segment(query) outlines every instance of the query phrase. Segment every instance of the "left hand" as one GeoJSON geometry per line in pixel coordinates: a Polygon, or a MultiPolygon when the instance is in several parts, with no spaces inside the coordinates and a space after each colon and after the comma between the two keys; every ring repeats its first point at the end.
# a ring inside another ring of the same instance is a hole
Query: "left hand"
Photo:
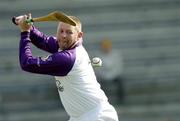
{"type": "Polygon", "coordinates": [[[28,14],[28,17],[27,15],[23,15],[23,17],[19,20],[19,24],[18,25],[21,31],[21,32],[25,32],[24,31],[30,32],[32,25],[28,24],[26,21],[27,19],[31,19],[31,14],[28,14]]]}

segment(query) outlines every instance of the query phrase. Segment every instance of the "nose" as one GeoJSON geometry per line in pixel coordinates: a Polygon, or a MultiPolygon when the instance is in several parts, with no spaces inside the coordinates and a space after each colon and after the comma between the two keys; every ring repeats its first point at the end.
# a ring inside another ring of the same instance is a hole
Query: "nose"
{"type": "Polygon", "coordinates": [[[63,38],[67,38],[65,37],[67,36],[65,32],[62,32],[61,35],[63,38]]]}

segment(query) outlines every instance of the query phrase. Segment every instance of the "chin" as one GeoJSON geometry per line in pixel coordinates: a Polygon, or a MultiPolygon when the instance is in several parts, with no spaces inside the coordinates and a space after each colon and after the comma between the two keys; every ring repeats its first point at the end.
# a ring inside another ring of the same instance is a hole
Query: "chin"
{"type": "Polygon", "coordinates": [[[65,46],[59,48],[62,50],[66,50],[67,48],[68,47],[63,47],[65,46]]]}

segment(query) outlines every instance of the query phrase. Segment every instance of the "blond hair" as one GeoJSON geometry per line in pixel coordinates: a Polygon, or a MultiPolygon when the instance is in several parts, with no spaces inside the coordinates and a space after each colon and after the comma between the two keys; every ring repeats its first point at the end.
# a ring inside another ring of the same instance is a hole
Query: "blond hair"
{"type": "Polygon", "coordinates": [[[82,24],[79,18],[78,18],[74,16],[68,16],[76,23],[76,27],[80,33],[81,31],[82,33],[82,24]]]}

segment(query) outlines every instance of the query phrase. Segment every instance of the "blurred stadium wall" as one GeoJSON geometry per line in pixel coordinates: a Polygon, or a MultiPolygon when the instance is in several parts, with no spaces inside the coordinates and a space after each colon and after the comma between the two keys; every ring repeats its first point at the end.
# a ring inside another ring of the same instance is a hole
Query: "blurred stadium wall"
{"type": "MultiPolygon", "coordinates": [[[[123,73],[125,94],[124,103],[120,104],[116,98],[113,104],[118,111],[120,121],[179,121],[180,117],[180,87],[180,33],[180,0],[110,0],[53,0],[54,1],[46,0],[1,0],[0,3],[0,64],[0,121],[60,121],[66,121],[68,117],[64,111],[58,96],[53,77],[32,74],[21,71],[18,61],[18,55],[19,33],[18,28],[11,23],[11,17],[31,12],[33,17],[41,16],[53,11],[58,10],[63,11],[68,14],[72,14],[79,17],[83,23],[85,35],[84,38],[84,44],[91,56],[97,55],[100,41],[105,38],[110,38],[113,43],[113,47],[122,53],[124,61],[124,66],[123,73]]],[[[49,23],[35,23],[35,25],[48,35],[55,35],[57,23],[47,22],[49,23]]],[[[34,54],[43,56],[47,54],[34,48],[34,54]]],[[[114,96],[113,93],[109,97],[111,100],[114,96]]],[[[112,85],[110,90],[113,90],[114,85],[112,85]]]]}

